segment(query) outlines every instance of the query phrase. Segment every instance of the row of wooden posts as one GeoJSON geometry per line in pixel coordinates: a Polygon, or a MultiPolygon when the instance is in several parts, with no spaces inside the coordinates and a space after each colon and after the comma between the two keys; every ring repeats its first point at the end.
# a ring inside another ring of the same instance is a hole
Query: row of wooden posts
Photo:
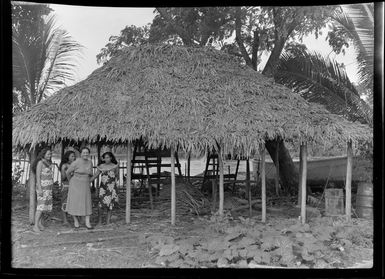
{"type": "MultiPolygon", "coordinates": [[[[305,224],[306,220],[306,191],[307,169],[307,145],[305,141],[300,144],[300,173],[298,197],[301,209],[301,216],[300,216],[302,224],[305,224]]],[[[348,140],[347,147],[347,167],[345,191],[346,195],[345,212],[347,221],[351,221],[351,195],[352,165],[353,156],[352,147],[352,142],[348,140]]],[[[126,167],[127,171],[126,190],[126,224],[130,223],[131,219],[131,170],[132,150],[133,144],[128,142],[127,163],[126,167]]],[[[266,150],[263,144],[260,148],[261,166],[261,189],[262,211],[262,222],[266,222],[266,166],[265,164],[266,150]]],[[[171,224],[175,226],[176,208],[175,161],[175,151],[174,147],[171,147],[171,224]]],[[[224,176],[223,155],[220,150],[218,155],[219,171],[219,214],[223,216],[224,196],[224,176]]],[[[29,217],[30,223],[34,223],[35,201],[35,175],[30,171],[31,176],[29,180],[30,188],[30,198],[29,217]]],[[[250,179],[249,162],[247,159],[247,173],[246,182],[249,194],[248,196],[250,205],[250,179]]],[[[278,155],[276,155],[276,170],[279,171],[278,160],[278,155]]],[[[31,162],[35,159],[37,154],[35,150],[32,155],[31,162]]],[[[276,190],[278,186],[278,179],[276,179],[276,190]]],[[[280,175],[277,172],[277,177],[280,175]]]]}
{"type": "MultiPolygon", "coordinates": [[[[306,224],[306,191],[307,169],[307,143],[303,141],[300,145],[300,169],[299,190],[298,194],[300,198],[301,214],[301,224],[306,224]]],[[[345,212],[347,221],[351,221],[351,192],[352,170],[352,161],[353,157],[352,146],[352,142],[348,140],[347,147],[347,167],[345,191],[346,193],[345,212]]],[[[126,206],[126,224],[130,223],[131,219],[131,171],[132,149],[132,143],[128,143],[127,163],[126,206]]],[[[266,149],[262,144],[260,149],[261,163],[261,189],[262,211],[262,222],[266,222],[266,168],[265,165],[266,149]]],[[[171,224],[175,226],[176,208],[176,195],[175,172],[175,152],[174,147],[171,147],[171,224]]],[[[219,171],[219,214],[223,216],[224,198],[224,178],[223,155],[220,150],[218,155],[219,171]]],[[[249,199],[249,204],[251,199],[250,190],[250,180],[249,161],[247,161],[247,172],[246,183],[248,183],[249,199]]],[[[276,166],[278,163],[278,155],[276,161],[276,166]]]]}

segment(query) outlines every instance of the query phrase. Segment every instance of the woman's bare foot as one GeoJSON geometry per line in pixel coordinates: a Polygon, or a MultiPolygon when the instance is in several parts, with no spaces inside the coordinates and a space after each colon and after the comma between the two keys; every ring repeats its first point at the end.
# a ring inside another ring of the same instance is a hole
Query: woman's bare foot
{"type": "Polygon", "coordinates": [[[38,228],[42,231],[44,231],[45,227],[46,226],[42,226],[44,225],[40,222],[39,221],[38,228]]]}
{"type": "Polygon", "coordinates": [[[73,216],[74,223],[74,227],[77,228],[79,228],[80,224],[79,223],[79,219],[77,217],[73,216]]]}
{"type": "Polygon", "coordinates": [[[37,233],[40,233],[41,232],[38,226],[35,225],[35,227],[34,225],[32,230],[37,233]]]}

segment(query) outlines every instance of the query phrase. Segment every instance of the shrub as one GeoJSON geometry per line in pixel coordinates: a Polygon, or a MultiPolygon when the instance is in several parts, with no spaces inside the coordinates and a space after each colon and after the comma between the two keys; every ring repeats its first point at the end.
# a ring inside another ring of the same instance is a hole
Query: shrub
{"type": "Polygon", "coordinates": [[[15,186],[20,184],[21,182],[22,175],[24,171],[20,166],[19,164],[16,164],[12,170],[12,185],[15,186]]]}

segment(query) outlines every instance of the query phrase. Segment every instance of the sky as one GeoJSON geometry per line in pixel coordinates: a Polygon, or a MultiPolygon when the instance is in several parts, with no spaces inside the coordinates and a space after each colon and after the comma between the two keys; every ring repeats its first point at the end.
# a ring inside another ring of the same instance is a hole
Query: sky
{"type": "Polygon", "coordinates": [[[76,82],[83,80],[97,68],[101,66],[96,63],[96,56],[100,51],[108,42],[111,35],[119,35],[121,30],[126,26],[134,25],[138,26],[142,26],[152,22],[154,16],[153,12],[154,8],[127,8],[75,6],[52,4],[50,6],[56,15],[57,19],[57,25],[68,31],[71,36],[79,43],[85,47],[83,54],[83,58],[80,62],[80,66],[78,72],[78,78],[76,82]]]}
{"type": "MultiPolygon", "coordinates": [[[[83,58],[80,62],[76,82],[83,80],[97,68],[101,66],[96,63],[96,56],[100,51],[108,42],[110,36],[115,35],[119,35],[121,30],[126,26],[134,25],[139,27],[151,23],[154,16],[154,8],[132,8],[110,7],[99,7],[77,6],[51,4],[50,6],[56,15],[57,19],[57,24],[64,29],[79,43],[85,47],[83,58]]],[[[355,61],[353,48],[348,48],[345,55],[332,53],[330,54],[330,58],[334,58],[340,63],[345,63],[347,74],[352,82],[357,82],[355,61]]],[[[325,33],[322,38],[315,39],[314,34],[304,38],[303,42],[310,50],[314,50],[326,55],[330,53],[332,49],[325,40],[325,33]]],[[[266,62],[267,56],[261,61],[261,67],[266,62]]]]}

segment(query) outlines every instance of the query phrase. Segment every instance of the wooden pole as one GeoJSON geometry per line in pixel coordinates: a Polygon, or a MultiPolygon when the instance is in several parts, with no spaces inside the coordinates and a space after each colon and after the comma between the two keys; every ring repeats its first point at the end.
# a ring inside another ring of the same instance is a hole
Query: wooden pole
{"type": "Polygon", "coordinates": [[[37,159],[37,147],[36,147],[31,150],[30,154],[30,158],[29,179],[29,189],[30,193],[29,198],[29,221],[31,225],[33,225],[35,221],[36,200],[36,177],[32,170],[32,166],[33,162],[37,159]]]}
{"type": "Polygon", "coordinates": [[[266,222],[266,184],[265,165],[265,156],[266,154],[265,147],[263,144],[260,149],[261,149],[261,190],[262,208],[262,222],[266,222]]]}
{"type": "Polygon", "coordinates": [[[217,195],[216,190],[217,186],[216,179],[213,179],[211,180],[212,184],[212,211],[215,212],[216,208],[216,203],[217,203],[216,199],[217,195]]]}
{"type": "Polygon", "coordinates": [[[132,144],[130,141],[127,146],[128,149],[127,154],[127,164],[126,168],[127,170],[126,189],[126,224],[129,224],[130,222],[131,206],[131,170],[132,150],[132,144]]]}
{"type": "Polygon", "coordinates": [[[150,207],[152,211],[153,209],[153,202],[152,189],[152,185],[150,179],[150,173],[148,159],[147,153],[145,156],[146,171],[147,173],[146,186],[148,189],[149,193],[150,207]]]}
{"type": "Polygon", "coordinates": [[[191,151],[188,152],[187,168],[187,173],[188,181],[190,181],[190,176],[191,160],[191,151]]]}
{"type": "Polygon", "coordinates": [[[302,154],[300,160],[302,160],[303,168],[302,166],[301,183],[301,220],[302,224],[305,224],[306,220],[306,190],[307,170],[307,147],[306,142],[305,142],[301,144],[300,149],[302,149],[302,154]]]}
{"type": "Polygon", "coordinates": [[[222,154],[222,149],[220,149],[219,152],[218,156],[219,170],[219,213],[222,217],[223,214],[224,202],[224,170],[222,154]]]}
{"type": "Polygon", "coordinates": [[[347,144],[347,165],[346,180],[346,184],[345,188],[346,196],[345,209],[346,219],[349,223],[351,220],[351,191],[352,173],[353,153],[352,146],[352,142],[350,139],[347,144]]]}
{"type": "Polygon", "coordinates": [[[249,213],[249,217],[253,216],[252,215],[252,210],[251,197],[251,193],[250,176],[250,166],[249,159],[247,159],[246,162],[246,186],[248,194],[249,213]]]}
{"type": "Polygon", "coordinates": [[[62,141],[61,144],[61,159],[63,159],[65,151],[65,147],[66,147],[65,141],[62,141]]]}
{"type": "Polygon", "coordinates": [[[176,194],[175,175],[175,153],[174,148],[175,147],[171,146],[171,224],[174,225],[175,225],[176,207],[176,194]]]}
{"type": "Polygon", "coordinates": [[[303,150],[300,144],[300,153],[299,158],[300,156],[299,167],[299,172],[298,195],[298,207],[302,206],[301,205],[302,190],[301,185],[302,178],[303,166],[303,160],[301,159],[303,155],[303,150]]]}
{"type": "Polygon", "coordinates": [[[275,155],[275,164],[276,172],[275,181],[275,185],[276,195],[279,196],[279,141],[277,141],[277,145],[275,155]]]}
{"type": "MultiPolygon", "coordinates": [[[[97,145],[97,164],[98,166],[101,162],[101,148],[102,146],[100,142],[98,142],[97,145]]],[[[97,176],[96,181],[94,185],[98,190],[97,190],[97,194],[99,197],[99,176],[98,178],[97,176]]]]}

